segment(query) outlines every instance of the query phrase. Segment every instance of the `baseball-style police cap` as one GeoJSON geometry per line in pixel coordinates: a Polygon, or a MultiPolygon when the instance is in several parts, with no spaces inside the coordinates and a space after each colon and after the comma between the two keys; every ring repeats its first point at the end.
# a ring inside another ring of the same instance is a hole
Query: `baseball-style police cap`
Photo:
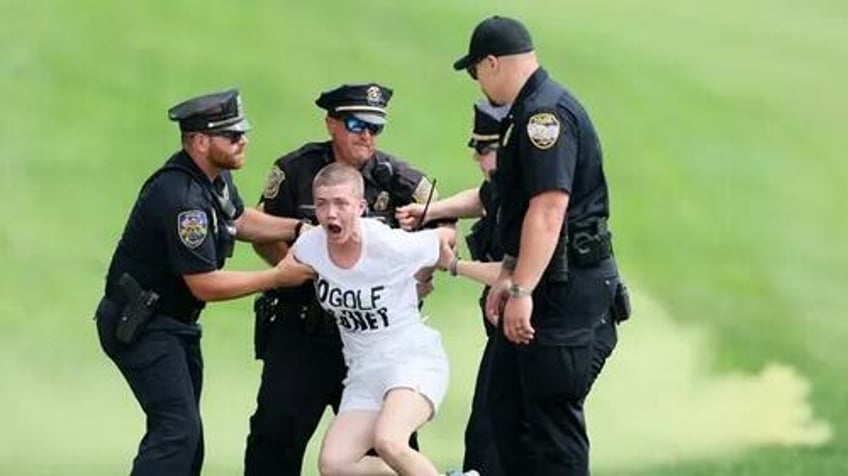
{"type": "Polygon", "coordinates": [[[203,95],[186,100],[168,110],[169,119],[178,122],[181,132],[209,132],[228,131],[245,132],[250,129],[250,125],[245,116],[240,95],[237,89],[230,89],[225,91],[203,95]]]}
{"type": "Polygon", "coordinates": [[[352,115],[365,122],[381,125],[386,123],[386,107],[393,93],[391,89],[375,83],[344,85],[337,88],[322,92],[315,102],[317,106],[327,111],[330,116],[341,117],[347,115],[352,115]]]}
{"type": "Polygon", "coordinates": [[[500,138],[501,121],[509,111],[510,105],[495,107],[488,101],[483,99],[474,104],[474,124],[472,133],[468,143],[468,147],[472,147],[479,151],[499,142],[500,138]]]}
{"type": "Polygon", "coordinates": [[[525,26],[517,20],[496,15],[484,20],[476,26],[471,36],[468,53],[453,64],[455,70],[465,69],[490,55],[495,56],[503,56],[530,52],[534,49],[530,35],[525,26]]]}

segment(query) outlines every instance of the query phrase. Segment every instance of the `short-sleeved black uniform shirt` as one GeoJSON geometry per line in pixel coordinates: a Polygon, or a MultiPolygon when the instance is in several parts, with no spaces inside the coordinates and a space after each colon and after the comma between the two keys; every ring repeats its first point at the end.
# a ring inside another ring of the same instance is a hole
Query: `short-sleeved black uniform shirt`
{"type": "Polygon", "coordinates": [[[222,268],[235,238],[235,221],[245,210],[229,171],[224,171],[212,183],[184,150],[176,153],[143,185],[112,258],[107,277],[106,296],[118,300],[121,295],[116,282],[125,271],[133,276],[143,288],[155,290],[160,296],[157,308],[159,312],[189,322],[195,320],[205,304],[192,295],[182,276],[213,271],[222,268]],[[230,209],[221,205],[222,201],[231,203],[230,209]]]}
{"type": "Polygon", "coordinates": [[[502,142],[498,154],[497,181],[501,207],[498,227],[505,253],[517,256],[520,244],[522,223],[532,197],[548,191],[560,190],[570,194],[566,220],[567,226],[574,226],[594,217],[609,217],[607,185],[603,174],[601,150],[598,137],[586,111],[568,91],[548,77],[547,72],[540,67],[524,85],[503,123],[502,142]]]}

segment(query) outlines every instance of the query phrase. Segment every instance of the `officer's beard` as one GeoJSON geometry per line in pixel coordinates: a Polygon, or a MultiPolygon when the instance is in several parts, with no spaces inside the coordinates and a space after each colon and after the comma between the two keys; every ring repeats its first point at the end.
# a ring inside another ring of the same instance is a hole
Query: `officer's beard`
{"type": "Polygon", "coordinates": [[[231,170],[240,169],[244,163],[244,144],[239,144],[234,152],[225,151],[216,147],[211,147],[209,150],[209,162],[216,167],[222,170],[231,170]]]}

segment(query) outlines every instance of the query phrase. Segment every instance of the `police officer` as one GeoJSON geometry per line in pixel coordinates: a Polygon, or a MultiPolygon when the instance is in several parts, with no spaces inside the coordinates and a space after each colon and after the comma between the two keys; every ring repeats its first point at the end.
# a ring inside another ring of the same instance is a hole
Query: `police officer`
{"type": "MultiPolygon", "coordinates": [[[[473,149],[473,156],[485,178],[479,188],[469,189],[430,204],[425,212],[423,204],[412,204],[398,208],[396,215],[403,228],[410,229],[420,222],[452,217],[457,218],[479,217],[466,239],[472,262],[462,261],[455,255],[449,260],[448,271],[455,276],[460,275],[484,282],[497,266],[482,266],[481,262],[494,265],[502,260],[502,252],[496,230],[496,219],[498,207],[497,191],[490,180],[495,173],[497,150],[500,144],[501,120],[508,110],[507,106],[494,108],[486,99],[474,104],[474,115],[473,130],[467,145],[473,149]],[[421,218],[426,211],[426,217],[421,218]]],[[[495,328],[483,315],[483,321],[487,339],[478,370],[471,411],[465,432],[465,450],[463,469],[467,471],[474,469],[487,476],[497,476],[503,473],[494,442],[488,407],[488,385],[495,328]]],[[[485,312],[485,301],[490,288],[486,285],[480,298],[480,309],[485,312]]],[[[452,250],[443,250],[452,255],[452,250]]]]}
{"type": "Polygon", "coordinates": [[[234,240],[265,241],[292,239],[298,221],[278,218],[245,208],[229,172],[243,165],[249,125],[245,117],[238,91],[234,89],[190,99],[168,110],[170,119],[180,124],[182,148],[144,183],[113,255],[106,280],[105,294],[96,311],[97,325],[101,346],[124,376],[146,416],[146,430],[133,465],[132,475],[199,475],[203,458],[203,438],[198,403],[201,395],[203,362],[200,347],[201,330],[197,321],[205,302],[230,299],[279,286],[300,284],[312,275],[309,269],[290,260],[272,269],[250,272],[220,270],[232,251],[234,240]]]}
{"type": "MultiPolygon", "coordinates": [[[[278,289],[267,292],[256,302],[256,354],[264,363],[256,410],[251,418],[245,458],[245,475],[300,475],[305,449],[327,405],[337,410],[346,373],[339,334],[332,318],[320,309],[311,283],[296,289],[278,289]]],[[[396,207],[413,202],[423,202],[431,197],[432,184],[423,174],[397,158],[376,149],[376,143],[386,124],[386,108],[393,90],[374,83],[341,86],[320,94],[315,104],[326,112],[325,122],[331,141],[308,143],[276,160],[273,165],[259,204],[266,213],[315,223],[315,210],[312,193],[312,179],[322,167],[334,161],[348,164],[360,170],[364,178],[368,214],[395,226],[394,211],[396,207]]],[[[270,264],[276,263],[286,255],[287,245],[275,243],[253,247],[270,264]]]]}
{"type": "Polygon", "coordinates": [[[494,105],[512,105],[503,123],[495,182],[500,198],[498,228],[504,252],[503,268],[486,302],[487,315],[498,322],[500,333],[495,341],[489,389],[496,442],[506,474],[559,475],[588,475],[588,442],[582,406],[591,386],[616,343],[615,316],[622,320],[621,307],[613,306],[615,293],[620,287],[607,224],[609,205],[598,137],[586,111],[568,91],[552,80],[537,62],[531,38],[523,24],[511,18],[495,16],[482,21],[472,32],[468,53],[453,64],[456,70],[466,70],[494,105]]]}

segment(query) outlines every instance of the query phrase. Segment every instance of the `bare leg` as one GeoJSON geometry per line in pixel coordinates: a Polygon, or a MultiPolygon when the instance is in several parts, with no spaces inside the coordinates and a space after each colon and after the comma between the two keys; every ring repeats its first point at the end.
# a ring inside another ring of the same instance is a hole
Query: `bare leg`
{"type": "Polygon", "coordinates": [[[374,447],[383,460],[391,466],[397,473],[410,476],[434,476],[439,474],[436,468],[425,456],[411,448],[408,444],[410,435],[428,421],[433,412],[430,402],[421,394],[413,390],[405,388],[397,388],[388,392],[383,402],[381,410],[377,419],[374,434],[374,447]]]}
{"type": "Polygon", "coordinates": [[[323,441],[319,459],[319,472],[325,476],[393,476],[398,474],[381,459],[373,456],[366,456],[367,451],[374,446],[374,432],[378,416],[377,411],[346,411],[336,416],[328,429],[323,441]]]}

